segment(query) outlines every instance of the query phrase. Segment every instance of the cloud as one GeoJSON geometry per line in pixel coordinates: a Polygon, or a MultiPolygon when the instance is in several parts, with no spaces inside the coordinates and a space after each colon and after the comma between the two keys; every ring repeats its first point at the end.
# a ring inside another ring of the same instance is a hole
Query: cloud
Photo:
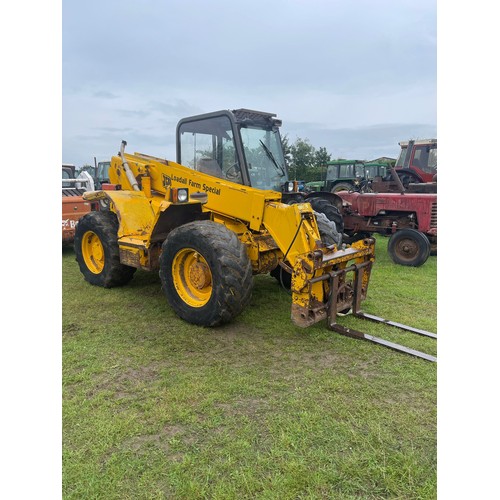
{"type": "Polygon", "coordinates": [[[150,112],[146,110],[136,109],[137,110],[125,109],[116,109],[115,112],[125,117],[132,118],[144,118],[150,115],[150,112]]]}
{"type": "Polygon", "coordinates": [[[436,138],[436,126],[425,124],[379,124],[349,128],[321,128],[314,124],[302,123],[290,123],[283,126],[282,134],[286,134],[292,143],[298,138],[314,138],[310,143],[317,149],[324,146],[333,158],[343,158],[367,160],[385,156],[397,158],[400,148],[398,143],[404,140],[420,138],[436,138]]]}
{"type": "Polygon", "coordinates": [[[110,92],[106,91],[98,91],[93,93],[93,96],[97,98],[110,99],[114,99],[118,98],[118,96],[110,92]]]}
{"type": "Polygon", "coordinates": [[[175,127],[180,118],[217,110],[243,107],[276,113],[284,122],[283,128],[310,139],[313,145],[369,154],[387,147],[386,156],[412,131],[421,135],[436,129],[436,6],[434,1],[389,0],[348,2],[318,0],[307,2],[292,0],[254,1],[250,9],[238,2],[213,0],[209,4],[197,0],[187,3],[182,0],[130,2],[89,0],[83,3],[65,2],[63,12],[63,151],[73,163],[84,161],[91,149],[115,150],[114,136],[99,137],[95,132],[122,128],[123,134],[140,131],[135,137],[145,147],[165,150],[171,159],[175,157],[175,127]],[[87,154],[78,143],[77,137],[86,137],[87,154]]]}

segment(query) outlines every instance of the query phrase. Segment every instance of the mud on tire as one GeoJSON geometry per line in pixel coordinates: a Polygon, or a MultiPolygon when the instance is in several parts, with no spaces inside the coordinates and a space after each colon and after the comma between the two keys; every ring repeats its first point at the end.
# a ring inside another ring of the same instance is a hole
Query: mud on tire
{"type": "Polygon", "coordinates": [[[77,262],[86,281],[94,285],[109,288],[123,285],[131,281],[136,268],[120,264],[119,250],[117,238],[118,226],[118,221],[115,213],[103,210],[88,213],[78,221],[75,232],[74,247],[77,262]]]}
{"type": "Polygon", "coordinates": [[[179,317],[191,323],[203,326],[214,326],[229,322],[239,314],[250,301],[253,282],[251,264],[245,247],[234,233],[221,224],[210,221],[195,221],[174,229],[163,243],[159,271],[162,287],[169,303],[179,317]]]}

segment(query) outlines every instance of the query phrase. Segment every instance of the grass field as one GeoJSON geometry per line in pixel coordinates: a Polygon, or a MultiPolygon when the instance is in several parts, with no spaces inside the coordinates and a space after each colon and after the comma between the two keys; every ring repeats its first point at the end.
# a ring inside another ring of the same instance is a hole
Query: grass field
{"type": "MultiPolygon", "coordinates": [[[[94,498],[111,499],[198,498],[232,499],[367,498],[436,499],[436,365],[377,346],[329,332],[323,323],[304,330],[294,326],[290,319],[291,297],[269,276],[256,276],[251,305],[232,324],[212,330],[187,324],[175,316],[162,294],[157,273],[138,272],[128,286],[109,290],[90,286],[80,275],[72,248],[63,252],[63,496],[68,499],[94,498]]],[[[364,311],[436,332],[436,256],[419,268],[396,267],[387,256],[387,239],[377,238],[377,258],[364,311]]],[[[437,353],[435,342],[347,316],[338,322],[433,354],[437,353]]]]}

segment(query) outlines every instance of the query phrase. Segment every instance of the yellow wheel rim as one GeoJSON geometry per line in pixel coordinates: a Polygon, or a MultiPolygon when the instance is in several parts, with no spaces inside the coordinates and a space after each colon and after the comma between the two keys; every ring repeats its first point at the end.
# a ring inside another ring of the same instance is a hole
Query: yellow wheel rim
{"type": "Polygon", "coordinates": [[[209,265],[203,256],[193,249],[186,248],[178,251],[173,260],[172,267],[172,272],[173,282],[178,294],[185,303],[192,307],[201,307],[208,303],[212,294],[212,276],[209,265]]]}
{"type": "Polygon", "coordinates": [[[87,231],[82,238],[81,250],[84,261],[87,267],[92,273],[97,274],[101,273],[104,267],[104,249],[100,239],[93,231],[87,231]]]}

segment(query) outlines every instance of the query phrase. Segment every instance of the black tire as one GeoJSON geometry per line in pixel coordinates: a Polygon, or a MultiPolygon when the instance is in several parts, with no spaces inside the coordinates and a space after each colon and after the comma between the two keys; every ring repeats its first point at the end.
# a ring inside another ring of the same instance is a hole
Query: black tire
{"type": "Polygon", "coordinates": [[[334,193],[341,191],[350,191],[354,190],[354,186],[351,184],[347,182],[340,182],[342,183],[335,184],[332,189],[331,192],[334,193]]]}
{"type": "Polygon", "coordinates": [[[125,285],[131,280],[136,268],[121,264],[117,239],[118,227],[118,222],[116,214],[110,211],[95,211],[87,214],[80,219],[75,230],[74,248],[77,262],[86,281],[93,285],[108,288],[125,285]],[[92,252],[92,248],[98,249],[92,252]]]}
{"type": "Polygon", "coordinates": [[[424,264],[427,260],[430,254],[430,244],[425,234],[413,229],[402,229],[393,234],[390,238],[388,245],[388,252],[392,260],[397,264],[407,266],[418,267],[424,264]]]}
{"type": "Polygon", "coordinates": [[[320,234],[323,242],[328,245],[335,244],[339,246],[342,242],[342,236],[344,228],[344,224],[342,215],[335,205],[334,205],[327,199],[318,197],[314,197],[307,200],[311,205],[314,211],[325,215],[329,221],[334,223],[334,227],[328,227],[320,226],[320,234]]]}
{"type": "Polygon", "coordinates": [[[160,277],[163,290],[169,303],[179,317],[190,323],[203,326],[215,326],[229,322],[239,314],[250,301],[253,281],[251,264],[245,247],[234,233],[221,224],[210,221],[194,221],[174,229],[163,243],[160,259],[160,277]]]}

